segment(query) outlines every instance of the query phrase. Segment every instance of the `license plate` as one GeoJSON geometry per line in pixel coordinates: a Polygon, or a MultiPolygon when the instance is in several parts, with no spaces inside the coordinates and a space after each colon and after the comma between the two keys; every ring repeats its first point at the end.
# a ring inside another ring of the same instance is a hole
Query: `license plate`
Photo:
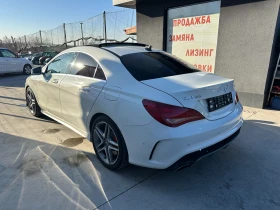
{"type": "Polygon", "coordinates": [[[215,97],[214,97],[207,99],[208,107],[209,112],[212,112],[216,110],[226,106],[232,103],[233,103],[232,93],[228,93],[223,95],[222,95],[215,97]]]}

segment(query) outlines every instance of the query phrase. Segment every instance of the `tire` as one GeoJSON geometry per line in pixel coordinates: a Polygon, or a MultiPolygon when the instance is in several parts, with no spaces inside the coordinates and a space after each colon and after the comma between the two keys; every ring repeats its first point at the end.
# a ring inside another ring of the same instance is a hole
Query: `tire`
{"type": "Polygon", "coordinates": [[[31,73],[32,66],[28,64],[26,64],[25,66],[24,64],[23,73],[23,74],[28,75],[32,74],[31,73]]]}
{"type": "Polygon", "coordinates": [[[92,125],[91,131],[92,141],[96,156],[103,165],[107,168],[111,170],[117,170],[126,167],[128,164],[128,154],[125,142],[123,137],[119,129],[115,123],[108,117],[103,115],[95,119],[92,125]]]}
{"type": "Polygon", "coordinates": [[[30,112],[33,116],[38,117],[41,115],[41,109],[37,102],[37,101],[33,92],[29,86],[26,90],[26,104],[30,112]]]}

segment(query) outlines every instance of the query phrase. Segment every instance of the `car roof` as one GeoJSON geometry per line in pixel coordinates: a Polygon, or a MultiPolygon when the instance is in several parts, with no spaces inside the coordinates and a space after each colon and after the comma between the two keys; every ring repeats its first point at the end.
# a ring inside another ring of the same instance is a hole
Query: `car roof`
{"type": "Polygon", "coordinates": [[[150,50],[145,47],[137,46],[125,46],[119,45],[121,46],[114,46],[102,47],[102,48],[107,50],[119,56],[122,56],[127,54],[138,53],[153,51],[158,51],[160,50],[156,50],[152,49],[150,50]]]}
{"type": "Polygon", "coordinates": [[[152,46],[146,44],[138,43],[134,43],[124,42],[122,43],[105,43],[90,45],[89,46],[97,47],[105,50],[110,52],[115,55],[119,57],[127,54],[144,52],[151,51],[160,51],[162,50],[152,49],[152,46]]]}
{"type": "MultiPolygon", "coordinates": [[[[79,46],[75,47],[69,48],[61,52],[53,58],[51,59],[55,59],[58,57],[62,55],[70,52],[74,52],[86,54],[94,58],[100,65],[105,75],[106,75],[107,83],[113,86],[119,86],[119,82],[121,81],[125,81],[126,79],[131,78],[136,81],[128,72],[120,61],[119,57],[115,55],[115,54],[104,48],[88,46],[79,46]]],[[[44,68],[47,68],[47,65],[43,67],[44,68]]]]}

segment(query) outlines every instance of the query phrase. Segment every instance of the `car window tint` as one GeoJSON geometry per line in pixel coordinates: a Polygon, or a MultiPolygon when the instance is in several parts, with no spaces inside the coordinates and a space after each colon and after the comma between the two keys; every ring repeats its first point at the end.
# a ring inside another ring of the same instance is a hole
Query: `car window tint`
{"type": "Polygon", "coordinates": [[[86,76],[84,77],[89,77],[93,78],[95,73],[96,68],[98,64],[93,58],[88,55],[87,55],[83,53],[79,53],[76,60],[75,61],[73,65],[71,65],[71,74],[75,75],[86,76]]]}
{"type": "Polygon", "coordinates": [[[73,62],[77,55],[77,53],[67,53],[58,57],[54,60],[48,65],[47,72],[55,73],[66,74],[70,73],[69,68],[71,63],[73,62]]]}
{"type": "Polygon", "coordinates": [[[94,78],[104,80],[106,80],[106,78],[103,71],[99,65],[98,66],[96,70],[96,74],[95,72],[94,78]]]}
{"type": "Polygon", "coordinates": [[[3,56],[3,57],[16,58],[16,55],[11,52],[8,50],[1,50],[1,52],[3,56]]]}
{"type": "Polygon", "coordinates": [[[145,52],[143,53],[134,53],[121,56],[120,60],[133,77],[139,81],[159,78],[172,76],[191,73],[200,71],[193,66],[180,62],[180,60],[172,56],[170,56],[166,53],[154,52],[145,52]]]}

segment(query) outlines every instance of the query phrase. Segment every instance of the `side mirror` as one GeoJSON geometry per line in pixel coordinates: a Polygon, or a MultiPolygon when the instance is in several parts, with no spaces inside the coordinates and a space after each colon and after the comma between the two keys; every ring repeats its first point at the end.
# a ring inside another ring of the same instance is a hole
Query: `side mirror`
{"type": "Polygon", "coordinates": [[[35,67],[37,68],[33,68],[31,71],[31,74],[34,75],[38,75],[42,74],[42,67],[35,67]]]}

